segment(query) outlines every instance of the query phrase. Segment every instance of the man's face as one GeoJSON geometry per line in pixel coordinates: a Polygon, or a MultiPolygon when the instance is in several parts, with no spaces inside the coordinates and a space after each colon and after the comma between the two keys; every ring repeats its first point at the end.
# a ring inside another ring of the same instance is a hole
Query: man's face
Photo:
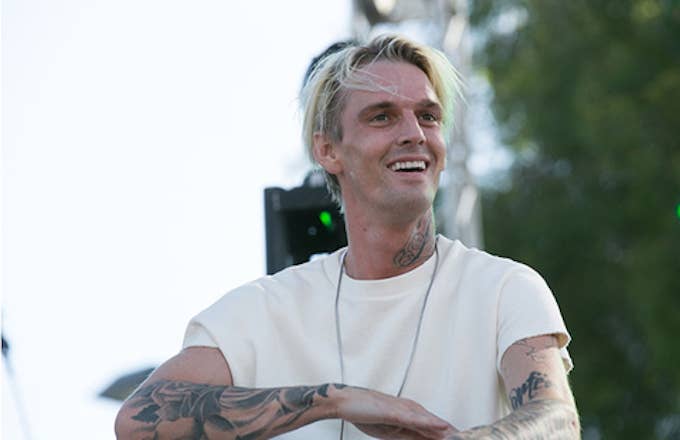
{"type": "Polygon", "coordinates": [[[386,90],[369,91],[357,90],[349,91],[340,118],[342,130],[342,139],[334,144],[340,171],[336,174],[341,185],[344,202],[348,211],[354,206],[365,211],[396,212],[419,212],[431,207],[438,186],[439,176],[444,166],[446,150],[442,130],[442,107],[425,73],[416,66],[403,62],[379,61],[368,66],[359,74],[371,79],[386,90]]]}

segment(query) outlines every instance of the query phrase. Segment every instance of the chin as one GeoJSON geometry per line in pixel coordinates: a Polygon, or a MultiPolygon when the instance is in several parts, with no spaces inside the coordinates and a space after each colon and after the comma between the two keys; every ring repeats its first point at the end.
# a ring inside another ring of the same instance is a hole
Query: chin
{"type": "Polygon", "coordinates": [[[432,208],[434,197],[434,193],[431,197],[423,194],[405,194],[394,194],[386,204],[385,209],[395,212],[397,212],[402,216],[411,217],[409,216],[417,217],[432,208]]]}

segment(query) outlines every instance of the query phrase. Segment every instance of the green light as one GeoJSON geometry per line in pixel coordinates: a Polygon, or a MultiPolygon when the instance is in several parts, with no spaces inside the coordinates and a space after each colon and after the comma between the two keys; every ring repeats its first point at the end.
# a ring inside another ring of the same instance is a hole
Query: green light
{"type": "Polygon", "coordinates": [[[676,208],[676,214],[679,220],[680,218],[680,203],[679,203],[676,208]]]}
{"type": "Polygon", "coordinates": [[[332,218],[330,213],[327,211],[321,211],[319,215],[319,219],[322,224],[327,228],[332,228],[333,224],[332,218]]]}

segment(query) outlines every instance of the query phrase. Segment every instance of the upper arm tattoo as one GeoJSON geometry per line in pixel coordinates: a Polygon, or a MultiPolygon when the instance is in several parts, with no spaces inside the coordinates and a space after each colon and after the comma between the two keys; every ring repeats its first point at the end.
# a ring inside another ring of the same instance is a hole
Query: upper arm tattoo
{"type": "Polygon", "coordinates": [[[514,410],[526,403],[532,401],[536,396],[537,391],[549,388],[553,385],[548,378],[548,376],[537,371],[532,371],[524,383],[518,387],[512,389],[509,396],[512,408],[514,410]]]}
{"type": "Polygon", "coordinates": [[[520,350],[527,358],[536,363],[543,364],[547,363],[547,354],[545,350],[552,348],[558,348],[557,342],[554,336],[550,336],[547,340],[540,343],[534,340],[528,339],[523,339],[514,343],[511,347],[520,350]]]}
{"type": "Polygon", "coordinates": [[[314,403],[315,399],[328,397],[328,390],[330,386],[342,388],[341,384],[267,389],[252,389],[162,380],[146,386],[137,391],[130,400],[130,407],[140,410],[131,418],[143,424],[142,431],[155,434],[163,423],[183,422],[182,429],[177,430],[177,438],[184,438],[187,434],[196,439],[208,438],[209,432],[220,432],[241,439],[256,439],[266,433],[284,432],[310,409],[314,403]]]}
{"type": "Polygon", "coordinates": [[[513,410],[510,414],[490,425],[477,427],[451,436],[446,440],[493,439],[491,440],[522,440],[557,439],[571,440],[580,438],[580,426],[575,404],[559,391],[562,386],[564,372],[556,370],[557,365],[561,370],[562,366],[554,349],[558,348],[556,338],[547,336],[530,338],[516,342],[508,350],[502,366],[504,378],[510,384],[518,386],[509,390],[509,397],[513,410]]]}
{"type": "Polygon", "coordinates": [[[525,349],[525,355],[535,362],[542,363],[546,363],[546,356],[544,350],[555,347],[558,347],[554,337],[550,337],[548,341],[544,342],[543,344],[531,343],[526,339],[521,340],[516,343],[516,345],[525,349]]]}
{"type": "Polygon", "coordinates": [[[514,377],[507,364],[503,366],[503,372],[505,379],[511,378],[512,384],[519,384],[509,391],[509,398],[513,411],[527,403],[542,396],[542,391],[554,387],[554,382],[549,376],[552,371],[550,367],[551,359],[554,355],[549,349],[558,348],[555,338],[551,337],[543,337],[524,339],[512,344],[512,351],[513,368],[516,369],[518,364],[525,366],[528,376],[517,376],[518,373],[522,375],[521,370],[514,372],[514,377]]]}

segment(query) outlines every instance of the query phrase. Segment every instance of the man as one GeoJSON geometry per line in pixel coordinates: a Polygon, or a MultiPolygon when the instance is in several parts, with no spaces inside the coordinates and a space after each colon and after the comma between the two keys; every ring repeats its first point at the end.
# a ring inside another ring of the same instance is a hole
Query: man
{"type": "Polygon", "coordinates": [[[389,36],[376,38],[365,46],[349,45],[319,61],[302,95],[305,107],[304,136],[310,153],[326,174],[330,190],[343,207],[349,246],[328,256],[260,279],[232,291],[192,320],[187,330],[182,352],[159,367],[125,403],[115,422],[118,438],[199,439],[262,439],[277,436],[293,439],[359,439],[368,436],[393,439],[542,438],[579,438],[578,418],[566,375],[571,363],[565,348],[570,339],[550,290],[536,272],[521,264],[474,250],[435,234],[432,205],[445,159],[445,135],[451,124],[453,98],[457,92],[455,71],[444,57],[436,51],[400,37],[389,36]]]}

